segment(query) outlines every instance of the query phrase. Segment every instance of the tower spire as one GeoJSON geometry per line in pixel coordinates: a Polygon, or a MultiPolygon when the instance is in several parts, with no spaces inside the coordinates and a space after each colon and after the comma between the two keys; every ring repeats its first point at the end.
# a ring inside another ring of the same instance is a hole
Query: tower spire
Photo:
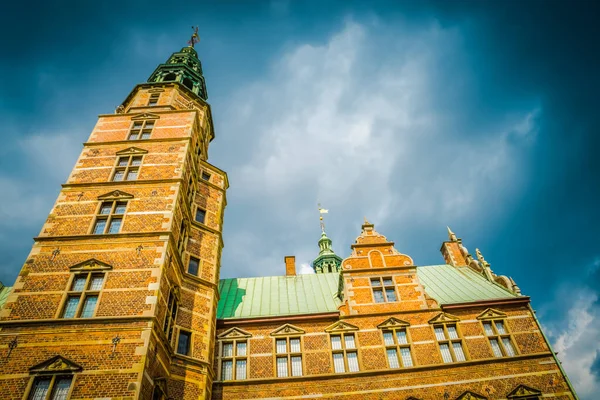
{"type": "Polygon", "coordinates": [[[316,273],[339,272],[341,269],[342,258],[335,254],[332,248],[332,242],[325,232],[325,226],[323,218],[323,214],[327,214],[328,210],[321,207],[319,202],[318,207],[320,218],[320,225],[322,233],[318,243],[320,251],[317,257],[313,262],[313,268],[316,273]]]}

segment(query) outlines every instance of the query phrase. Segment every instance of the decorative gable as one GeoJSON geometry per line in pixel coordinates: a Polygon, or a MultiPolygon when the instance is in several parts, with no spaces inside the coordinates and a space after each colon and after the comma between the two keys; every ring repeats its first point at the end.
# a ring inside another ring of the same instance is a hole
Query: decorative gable
{"type": "Polygon", "coordinates": [[[134,196],[128,193],[121,191],[117,190],[113,191],[97,197],[100,200],[117,200],[128,199],[132,199],[134,196]]]}
{"type": "Polygon", "coordinates": [[[243,338],[247,338],[252,336],[250,333],[235,327],[233,327],[224,332],[217,336],[220,339],[232,339],[243,338]]]}
{"type": "Polygon", "coordinates": [[[392,317],[377,326],[380,329],[391,329],[401,327],[406,327],[411,325],[408,322],[392,317]]]}
{"type": "Polygon", "coordinates": [[[524,385],[520,385],[508,394],[507,398],[510,399],[517,399],[521,397],[533,395],[542,395],[541,391],[528,387],[524,385]]]}
{"type": "Polygon", "coordinates": [[[64,372],[72,373],[77,372],[82,370],[81,366],[59,355],[57,355],[45,361],[30,368],[30,374],[47,374],[66,373],[64,372]]]}
{"type": "Polygon", "coordinates": [[[459,321],[459,318],[450,314],[443,312],[442,312],[432,319],[428,321],[431,324],[441,323],[454,322],[459,321]]]}
{"type": "Polygon", "coordinates": [[[147,154],[148,152],[149,151],[139,148],[135,147],[132,147],[116,152],[116,155],[136,155],[147,154]]]}
{"type": "Polygon", "coordinates": [[[457,400],[487,400],[487,398],[473,392],[469,391],[465,392],[456,399],[457,400]]]}
{"type": "Polygon", "coordinates": [[[270,333],[271,336],[279,336],[296,335],[303,334],[306,332],[305,331],[301,329],[290,324],[286,324],[281,327],[277,329],[270,333]]]}
{"type": "Polygon", "coordinates": [[[110,265],[93,258],[87,260],[80,263],[74,265],[70,267],[70,272],[91,271],[102,271],[111,270],[113,267],[110,265]]]}
{"type": "Polygon", "coordinates": [[[351,331],[355,331],[359,330],[359,328],[343,321],[338,321],[325,329],[326,332],[336,332],[351,331]]]}
{"type": "Polygon", "coordinates": [[[506,314],[497,310],[490,308],[488,308],[482,313],[477,317],[477,319],[482,320],[489,319],[502,318],[506,318],[507,316],[506,314]]]}
{"type": "Polygon", "coordinates": [[[140,120],[155,119],[159,119],[160,117],[159,115],[151,113],[141,113],[136,115],[131,118],[133,120],[140,120]]]}

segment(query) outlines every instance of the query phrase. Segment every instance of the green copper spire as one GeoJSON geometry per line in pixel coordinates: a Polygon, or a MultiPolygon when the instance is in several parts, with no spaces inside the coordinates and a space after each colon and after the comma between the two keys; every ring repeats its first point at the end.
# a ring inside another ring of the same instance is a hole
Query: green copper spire
{"type": "Polygon", "coordinates": [[[205,82],[202,71],[202,67],[196,51],[193,46],[199,41],[196,31],[189,43],[191,45],[181,49],[181,51],[172,54],[166,63],[159,65],[149,78],[147,82],[178,82],[188,89],[193,93],[204,100],[208,98],[205,82]]]}
{"type": "Polygon", "coordinates": [[[332,248],[332,243],[331,238],[330,240],[323,229],[323,231],[318,243],[320,249],[318,257],[313,261],[313,268],[316,273],[338,272],[342,270],[341,269],[342,258],[335,254],[332,248]]]}

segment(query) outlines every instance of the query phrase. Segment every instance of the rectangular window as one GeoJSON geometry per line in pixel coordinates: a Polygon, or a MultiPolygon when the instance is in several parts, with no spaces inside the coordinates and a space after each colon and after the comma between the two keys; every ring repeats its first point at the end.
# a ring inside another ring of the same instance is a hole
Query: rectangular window
{"type": "Polygon", "coordinates": [[[196,210],[195,219],[196,221],[201,223],[205,223],[206,214],[206,210],[200,209],[202,208],[197,208],[196,210]]]}
{"type": "Polygon", "coordinates": [[[302,375],[302,364],[301,341],[299,337],[284,337],[275,339],[276,368],[277,377],[300,376],[302,375]]]}
{"type": "Polygon", "coordinates": [[[103,286],[104,280],[104,273],[93,273],[89,272],[75,275],[71,284],[70,289],[67,293],[67,297],[61,313],[61,318],[92,318],[96,309],[99,293],[103,286]]]}
{"type": "Polygon", "coordinates": [[[185,251],[188,239],[188,235],[187,228],[185,223],[186,222],[182,220],[180,230],[177,246],[180,253],[183,257],[184,250],[185,251]]]}
{"type": "Polygon", "coordinates": [[[169,292],[167,303],[167,310],[164,323],[163,329],[167,337],[169,344],[171,344],[171,339],[173,335],[174,327],[177,316],[178,310],[179,301],[175,290],[172,287],[169,292]]]}
{"type": "Polygon", "coordinates": [[[180,330],[179,335],[177,349],[177,353],[184,355],[189,355],[191,343],[191,332],[180,330]]]}
{"type": "Polygon", "coordinates": [[[203,171],[201,175],[202,179],[206,181],[209,181],[211,177],[212,176],[208,173],[204,171],[203,171]]]}
{"type": "Polygon", "coordinates": [[[399,301],[397,297],[394,283],[392,277],[379,277],[377,278],[372,278],[370,279],[373,295],[374,300],[376,303],[393,302],[399,301]]]}
{"type": "Polygon", "coordinates": [[[237,340],[222,342],[218,345],[220,346],[221,380],[243,380],[247,378],[247,342],[244,338],[243,340],[237,340]]]}
{"type": "Polygon", "coordinates": [[[92,232],[94,234],[115,234],[120,232],[123,216],[128,202],[118,201],[103,201],[101,204],[97,213],[92,232]]]}
{"type": "Polygon", "coordinates": [[[27,398],[29,400],[67,400],[67,396],[72,382],[72,376],[53,376],[36,377],[27,398]]]}
{"type": "Polygon", "coordinates": [[[195,276],[198,276],[200,261],[198,258],[191,256],[190,257],[188,265],[188,273],[195,276]]]}
{"type": "Polygon", "coordinates": [[[413,366],[413,363],[411,353],[411,348],[409,342],[406,328],[402,327],[397,329],[385,330],[383,332],[384,343],[386,347],[386,351],[389,367],[392,368],[408,367],[413,366]]]}
{"type": "Polygon", "coordinates": [[[117,159],[117,163],[114,170],[113,174],[112,181],[136,180],[138,175],[139,169],[142,163],[142,156],[135,156],[131,155],[129,156],[122,156],[117,159]]]}
{"type": "Polygon", "coordinates": [[[510,333],[506,327],[503,320],[490,320],[482,322],[485,335],[488,337],[492,351],[495,357],[511,357],[517,355],[510,333]]]}
{"type": "Polygon", "coordinates": [[[160,98],[160,93],[151,93],[149,99],[148,106],[154,106],[158,104],[159,96],[160,98]]]}
{"type": "Polygon", "coordinates": [[[142,140],[149,139],[152,133],[154,126],[154,120],[148,120],[146,121],[134,121],[128,135],[128,140],[142,140]]]}
{"type": "Polygon", "coordinates": [[[340,333],[342,334],[331,335],[330,337],[334,366],[334,370],[336,373],[343,372],[355,372],[359,371],[358,354],[356,350],[359,347],[357,347],[354,333],[340,333]]]}
{"type": "Polygon", "coordinates": [[[455,324],[446,324],[442,325],[437,325],[433,328],[440,350],[442,357],[444,363],[448,363],[466,361],[466,356],[463,349],[462,340],[455,324]]]}

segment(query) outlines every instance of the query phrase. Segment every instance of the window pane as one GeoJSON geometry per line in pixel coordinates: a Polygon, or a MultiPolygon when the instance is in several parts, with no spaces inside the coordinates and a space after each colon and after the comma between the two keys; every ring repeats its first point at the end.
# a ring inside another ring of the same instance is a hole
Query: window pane
{"type": "Polygon", "coordinates": [[[128,140],[137,140],[138,138],[138,134],[136,133],[130,133],[129,137],[128,135],[128,140]]]}
{"type": "Polygon", "coordinates": [[[393,286],[394,284],[392,279],[390,278],[383,278],[383,285],[386,286],[393,286]]]}
{"type": "Polygon", "coordinates": [[[344,360],[343,355],[342,353],[335,353],[333,354],[334,366],[334,371],[337,373],[341,373],[345,372],[344,360]]]}
{"type": "Polygon", "coordinates": [[[227,360],[222,362],[222,371],[221,375],[222,380],[231,380],[233,377],[233,363],[231,360],[227,360]]]}
{"type": "Polygon", "coordinates": [[[45,400],[47,394],[49,389],[51,378],[36,378],[30,393],[28,400],[45,400]]]}
{"type": "Polygon", "coordinates": [[[379,287],[381,286],[381,282],[380,279],[376,278],[378,279],[371,279],[371,286],[375,287],[379,287]]]}
{"type": "Polygon", "coordinates": [[[122,181],[124,176],[124,171],[122,170],[117,170],[114,175],[113,177],[113,181],[122,181]]]}
{"type": "Polygon", "coordinates": [[[93,232],[93,234],[103,234],[105,229],[107,220],[105,219],[98,219],[95,224],[93,232]]]}
{"type": "Polygon", "coordinates": [[[395,290],[392,288],[388,289],[386,289],[386,291],[387,301],[392,302],[398,301],[397,300],[395,290]]]}
{"type": "Polygon", "coordinates": [[[205,210],[198,208],[196,211],[195,220],[198,222],[203,223],[205,222],[206,212],[205,210]]]}
{"type": "Polygon", "coordinates": [[[354,337],[354,335],[352,334],[346,334],[345,336],[344,334],[345,344],[345,348],[348,349],[352,349],[356,348],[354,337]]]}
{"type": "Polygon", "coordinates": [[[122,167],[126,167],[128,165],[129,161],[129,157],[120,157],[118,160],[118,166],[122,167]]]}
{"type": "Polygon", "coordinates": [[[502,344],[503,344],[507,354],[507,356],[515,356],[516,354],[515,350],[509,338],[502,338],[502,344]]]}
{"type": "Polygon", "coordinates": [[[374,298],[376,303],[381,303],[385,302],[384,296],[383,295],[383,291],[380,289],[373,289],[374,298]]]}
{"type": "Polygon", "coordinates": [[[143,123],[142,121],[135,121],[133,126],[134,130],[135,128],[140,129],[142,127],[143,123]]]}
{"type": "Polygon", "coordinates": [[[277,376],[280,377],[287,377],[288,375],[288,370],[287,357],[277,357],[276,361],[277,369],[277,376]]]}
{"type": "Polygon", "coordinates": [[[410,348],[406,347],[400,349],[401,353],[402,361],[404,367],[409,367],[413,366],[413,363],[410,351],[410,348]]]}
{"type": "Polygon", "coordinates": [[[190,347],[191,332],[181,331],[179,333],[179,337],[177,349],[177,353],[184,355],[188,355],[190,347]]]}
{"type": "Polygon", "coordinates": [[[63,314],[63,318],[74,318],[80,300],[79,296],[76,297],[74,296],[68,298],[65,307],[63,314]]]}
{"type": "Polygon", "coordinates": [[[278,354],[287,353],[287,346],[286,339],[277,339],[276,342],[276,353],[278,354]]]}
{"type": "Polygon", "coordinates": [[[138,174],[138,170],[136,167],[135,169],[131,169],[128,171],[127,178],[128,181],[135,180],[137,179],[138,174]]]}
{"type": "Polygon", "coordinates": [[[146,121],[145,126],[145,128],[150,129],[152,129],[154,126],[154,121],[146,121]]]}
{"type": "Polygon", "coordinates": [[[332,349],[334,350],[338,350],[342,349],[341,340],[340,336],[331,336],[331,341],[332,349]]]}
{"type": "Polygon", "coordinates": [[[356,352],[347,352],[347,356],[348,366],[349,372],[355,372],[359,371],[359,368],[357,354],[356,352]]]}
{"type": "Polygon", "coordinates": [[[113,218],[111,221],[108,232],[112,234],[117,233],[120,231],[122,220],[121,218],[113,218]]]}
{"type": "Polygon", "coordinates": [[[298,353],[301,352],[300,341],[300,339],[298,338],[293,338],[291,339],[290,340],[290,352],[294,353],[298,353]]]}
{"type": "Polygon", "coordinates": [[[236,355],[239,356],[246,356],[246,342],[238,342],[236,346],[236,355]]]}
{"type": "Polygon", "coordinates": [[[127,202],[117,202],[115,209],[114,214],[121,215],[125,213],[126,205],[127,207],[127,202]]]}
{"type": "Polygon", "coordinates": [[[399,344],[408,344],[407,335],[405,330],[399,330],[397,331],[396,332],[397,340],[399,344]]]}
{"type": "Polygon", "coordinates": [[[502,357],[503,355],[498,342],[497,339],[490,339],[490,343],[495,357],[502,357]]]}
{"type": "Polygon", "coordinates": [[[208,181],[210,180],[211,175],[205,172],[202,172],[202,179],[208,181]]]}
{"type": "Polygon", "coordinates": [[[450,339],[458,339],[458,334],[456,328],[457,327],[453,325],[449,325],[448,327],[447,325],[447,331],[450,339]]]}
{"type": "Polygon", "coordinates": [[[79,292],[83,291],[85,287],[86,277],[87,276],[79,276],[74,279],[73,284],[71,290],[74,291],[79,291],[79,292]]]}
{"type": "Polygon", "coordinates": [[[440,344],[440,349],[444,363],[450,363],[453,361],[452,358],[449,347],[447,343],[443,343],[445,344],[440,344]]]}
{"type": "Polygon", "coordinates": [[[141,136],[141,139],[149,139],[151,135],[150,133],[144,132],[143,132],[141,136]]]}
{"type": "Polygon", "coordinates": [[[241,380],[246,379],[246,360],[237,360],[236,363],[236,378],[237,380],[241,380]]]}
{"type": "Polygon", "coordinates": [[[437,327],[434,327],[435,335],[437,340],[444,340],[446,339],[443,327],[439,326],[435,326],[437,327]]]}
{"type": "Polygon", "coordinates": [[[142,161],[142,157],[140,156],[133,156],[131,160],[131,165],[134,166],[140,166],[142,161]]]}
{"type": "Polygon", "coordinates": [[[399,368],[400,366],[398,360],[397,353],[396,349],[387,349],[386,352],[388,360],[389,366],[391,368],[399,368]]]}
{"type": "Polygon", "coordinates": [[[110,214],[112,207],[112,202],[105,202],[101,204],[100,212],[98,213],[105,215],[110,214]]]}
{"type": "Polygon", "coordinates": [[[198,259],[194,257],[190,257],[189,263],[188,266],[188,273],[196,276],[198,275],[199,265],[199,261],[198,259]]]}
{"type": "Polygon", "coordinates": [[[491,323],[487,322],[484,322],[483,325],[485,334],[488,336],[490,336],[494,335],[493,329],[492,328],[491,323]]]}
{"type": "Polygon", "coordinates": [[[73,377],[58,377],[55,381],[53,392],[50,398],[52,400],[67,400],[67,397],[71,383],[73,377]]]}
{"type": "Polygon", "coordinates": [[[394,345],[394,341],[392,332],[385,332],[383,333],[384,341],[385,345],[394,345]]]}
{"type": "Polygon", "coordinates": [[[302,376],[302,365],[301,356],[293,356],[291,357],[292,369],[292,376],[302,376]]]}
{"type": "Polygon", "coordinates": [[[457,361],[465,361],[466,359],[465,355],[463,351],[461,342],[453,342],[452,344],[453,348],[457,361]]]}
{"type": "Polygon", "coordinates": [[[506,333],[503,322],[501,321],[495,321],[495,325],[497,330],[499,334],[506,334],[506,333]]]}
{"type": "Polygon", "coordinates": [[[103,280],[103,276],[99,275],[95,275],[97,276],[92,276],[92,278],[90,284],[89,290],[100,290],[102,286],[103,280]]]}
{"type": "Polygon", "coordinates": [[[96,296],[87,296],[84,301],[83,308],[81,314],[81,318],[91,318],[93,315],[97,302],[98,297],[96,296]]]}
{"type": "Polygon", "coordinates": [[[233,355],[233,343],[224,343],[223,345],[222,352],[222,356],[225,357],[232,357],[233,355]]]}

